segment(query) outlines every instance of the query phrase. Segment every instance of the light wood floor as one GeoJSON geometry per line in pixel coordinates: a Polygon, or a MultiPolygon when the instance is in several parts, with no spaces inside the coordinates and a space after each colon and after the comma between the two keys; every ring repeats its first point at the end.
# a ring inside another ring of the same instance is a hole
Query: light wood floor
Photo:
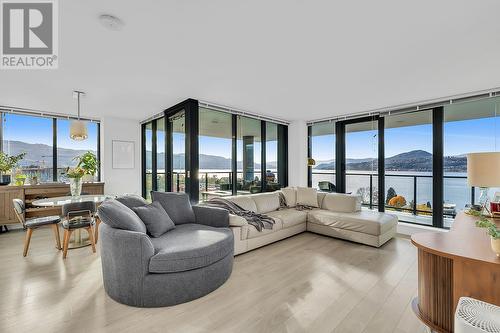
{"type": "Polygon", "coordinates": [[[35,230],[28,258],[22,258],[23,231],[13,231],[0,235],[0,332],[254,332],[404,332],[413,333],[426,331],[411,311],[410,300],[416,295],[417,279],[416,250],[406,238],[396,238],[379,249],[308,233],[302,234],[236,257],[232,276],[221,288],[202,298],[185,304],[167,308],[142,309],[125,306],[111,300],[103,290],[99,253],[92,254],[90,247],[69,251],[67,260],[63,261],[61,252],[55,249],[52,232],[48,230],[35,230]]]}

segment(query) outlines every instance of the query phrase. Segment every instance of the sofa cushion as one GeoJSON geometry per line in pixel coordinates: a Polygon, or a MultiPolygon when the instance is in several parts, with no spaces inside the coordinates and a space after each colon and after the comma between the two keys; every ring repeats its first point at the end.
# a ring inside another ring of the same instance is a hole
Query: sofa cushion
{"type": "Polygon", "coordinates": [[[246,196],[237,196],[227,197],[226,199],[238,205],[242,208],[249,211],[256,212],[257,212],[257,207],[254,200],[250,197],[252,196],[244,195],[246,196]]]}
{"type": "Polygon", "coordinates": [[[297,190],[297,204],[310,206],[313,207],[319,207],[318,203],[317,190],[313,188],[302,187],[298,187],[297,190]]]}
{"type": "Polygon", "coordinates": [[[185,193],[160,192],[152,191],[152,198],[153,202],[158,201],[163,207],[176,226],[177,225],[188,223],[196,223],[196,217],[189,200],[189,196],[185,193]]]}
{"type": "Polygon", "coordinates": [[[148,233],[153,237],[158,237],[166,232],[175,228],[175,225],[159,202],[152,202],[154,203],[139,207],[134,207],[133,210],[141,219],[146,226],[148,233]]]}
{"type": "Polygon", "coordinates": [[[136,207],[139,207],[147,205],[148,203],[145,199],[140,196],[133,194],[129,194],[131,195],[125,195],[117,197],[116,200],[123,204],[129,208],[132,209],[136,207]]]}
{"type": "Polygon", "coordinates": [[[203,267],[210,265],[222,259],[233,252],[234,245],[233,240],[233,232],[228,228],[218,228],[197,224],[183,224],[157,238],[150,238],[155,250],[155,255],[150,259],[149,266],[150,273],[169,273],[186,271],[203,267]]]}
{"type": "Polygon", "coordinates": [[[283,194],[285,198],[287,206],[290,207],[295,207],[297,202],[297,196],[296,189],[292,187],[285,187],[287,188],[282,188],[281,191],[283,194]]]}
{"type": "Polygon", "coordinates": [[[307,211],[299,211],[290,207],[289,209],[285,209],[271,212],[265,214],[271,217],[280,219],[283,225],[283,229],[290,227],[303,223],[306,223],[307,219],[307,211]]]}
{"type": "Polygon", "coordinates": [[[255,203],[257,208],[257,212],[261,214],[265,214],[269,212],[277,210],[280,206],[279,193],[277,192],[271,192],[269,193],[264,193],[252,195],[252,199],[253,199],[255,203]]]}
{"type": "Polygon", "coordinates": [[[272,229],[262,229],[262,231],[258,231],[254,226],[250,225],[248,225],[248,230],[247,239],[255,238],[263,236],[277,231],[283,229],[283,225],[281,220],[277,218],[272,218],[275,220],[275,224],[274,224],[272,229]]]}
{"type": "Polygon", "coordinates": [[[390,214],[373,211],[369,211],[363,210],[359,212],[351,213],[344,213],[336,212],[321,209],[308,211],[308,223],[312,223],[363,233],[378,236],[385,233],[397,224],[398,220],[397,216],[390,214]]]}
{"type": "Polygon", "coordinates": [[[329,193],[324,196],[321,208],[324,209],[337,212],[343,212],[347,213],[361,211],[361,197],[357,195],[346,194],[340,193],[329,193]]]}
{"type": "Polygon", "coordinates": [[[116,200],[112,199],[113,200],[105,200],[98,208],[98,214],[102,222],[113,228],[146,233],[147,231],[145,224],[142,221],[133,211],[120,202],[116,200]]]}

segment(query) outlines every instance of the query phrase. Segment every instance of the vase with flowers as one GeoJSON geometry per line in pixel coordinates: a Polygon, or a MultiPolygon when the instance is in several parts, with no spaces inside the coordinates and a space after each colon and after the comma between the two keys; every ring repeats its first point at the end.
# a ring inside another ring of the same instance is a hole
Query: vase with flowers
{"type": "Polygon", "coordinates": [[[71,196],[78,196],[81,194],[82,184],[82,178],[85,174],[85,171],[80,167],[75,167],[73,168],[67,168],[66,172],[66,176],[69,178],[70,184],[70,188],[71,196]]]}

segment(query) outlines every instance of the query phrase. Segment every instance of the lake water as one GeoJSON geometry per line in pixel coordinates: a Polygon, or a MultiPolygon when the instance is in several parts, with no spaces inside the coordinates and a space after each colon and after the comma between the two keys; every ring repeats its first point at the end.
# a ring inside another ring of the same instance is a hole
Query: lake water
{"type": "MultiPolygon", "coordinates": [[[[392,171],[387,173],[385,181],[386,187],[384,194],[384,201],[387,194],[387,190],[391,187],[395,190],[397,194],[404,196],[407,202],[414,201],[414,177],[406,177],[407,175],[416,176],[416,184],[417,188],[416,195],[416,203],[421,204],[432,203],[432,188],[433,184],[432,173],[426,172],[413,172],[409,171],[401,172],[392,171]]],[[[471,200],[471,188],[467,184],[466,173],[446,173],[444,180],[444,203],[449,204],[455,204],[457,211],[465,208],[466,204],[469,204],[471,200]],[[464,177],[462,178],[446,178],[446,176],[457,177],[464,177]]],[[[354,173],[358,175],[346,175],[346,192],[357,193],[359,188],[366,188],[368,191],[370,184],[370,172],[358,171],[347,172],[354,173]]],[[[329,181],[335,184],[335,175],[322,170],[313,170],[312,183],[313,187],[317,187],[318,181],[329,181]]],[[[372,176],[372,183],[375,191],[377,187],[378,176],[372,176]]],[[[490,189],[490,197],[492,197],[497,189],[490,189]]],[[[476,189],[476,201],[479,196],[478,189],[476,189]]]]}

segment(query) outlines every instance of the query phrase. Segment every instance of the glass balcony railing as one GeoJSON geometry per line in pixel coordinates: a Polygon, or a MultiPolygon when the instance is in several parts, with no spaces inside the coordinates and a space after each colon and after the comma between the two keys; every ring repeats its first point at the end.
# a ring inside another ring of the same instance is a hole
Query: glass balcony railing
{"type": "MultiPolygon", "coordinates": [[[[384,200],[386,210],[398,213],[402,221],[432,225],[433,203],[432,197],[433,187],[432,175],[418,174],[407,174],[401,173],[385,175],[385,188],[381,195],[378,186],[378,174],[366,172],[364,173],[346,172],[346,192],[360,195],[362,199],[362,205],[369,209],[377,209],[379,200],[384,200]]],[[[459,210],[464,210],[466,206],[475,202],[475,188],[467,185],[467,177],[463,175],[444,175],[444,191],[443,214],[445,228],[449,227],[459,210]]],[[[312,186],[317,188],[319,183],[329,182],[334,183],[335,177],[335,172],[316,172],[312,171],[312,186]]]]}

